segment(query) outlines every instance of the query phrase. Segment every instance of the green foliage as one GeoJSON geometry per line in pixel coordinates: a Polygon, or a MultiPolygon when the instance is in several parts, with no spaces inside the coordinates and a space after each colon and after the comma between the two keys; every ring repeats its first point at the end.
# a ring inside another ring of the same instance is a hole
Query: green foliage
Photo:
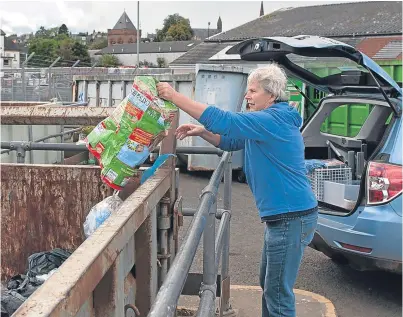
{"type": "Polygon", "coordinates": [[[68,29],[64,23],[60,28],[45,29],[42,25],[35,35],[36,36],[29,41],[29,55],[33,52],[39,56],[46,56],[49,60],[53,60],[60,56],[62,60],[73,61],[80,60],[81,63],[88,63],[90,60],[87,47],[69,37],[68,29]]]}
{"type": "Polygon", "coordinates": [[[106,67],[115,67],[121,65],[121,64],[117,56],[110,54],[103,54],[100,60],[99,66],[106,67]]]}
{"type": "Polygon", "coordinates": [[[179,41],[190,40],[193,35],[193,31],[190,25],[190,21],[176,13],[171,15],[164,19],[164,24],[162,29],[157,31],[156,37],[155,41],[157,42],[173,40],[179,41]]]}
{"type": "Polygon", "coordinates": [[[38,55],[43,56],[45,56],[51,59],[55,59],[58,55],[58,52],[57,52],[59,45],[58,41],[54,39],[48,38],[36,37],[29,41],[29,55],[33,52],[38,55]]]}
{"type": "Polygon", "coordinates": [[[69,33],[69,31],[66,25],[64,24],[62,24],[58,30],[58,34],[64,34],[68,35],[69,33]]]}
{"type": "Polygon", "coordinates": [[[167,32],[167,36],[169,36],[175,41],[183,41],[190,40],[192,37],[191,29],[184,23],[183,22],[179,22],[179,23],[173,25],[169,28],[167,32]]]}
{"type": "Polygon", "coordinates": [[[88,52],[88,50],[86,46],[78,42],[75,42],[72,47],[73,60],[77,60],[78,59],[82,62],[90,62],[90,58],[88,52]]]}
{"type": "Polygon", "coordinates": [[[59,30],[58,26],[53,28],[47,29],[43,26],[42,26],[36,31],[35,36],[35,37],[48,38],[52,38],[59,34],[58,32],[59,30]]]}
{"type": "Polygon", "coordinates": [[[108,46],[108,42],[107,38],[102,38],[102,39],[94,41],[89,47],[89,49],[93,50],[96,49],[102,49],[108,46]]]}
{"type": "Polygon", "coordinates": [[[157,59],[157,63],[159,68],[163,68],[167,67],[167,63],[166,59],[162,57],[158,57],[157,59]]]}
{"type": "Polygon", "coordinates": [[[158,66],[153,63],[146,60],[142,61],[139,62],[139,67],[153,68],[157,68],[158,66]]]}

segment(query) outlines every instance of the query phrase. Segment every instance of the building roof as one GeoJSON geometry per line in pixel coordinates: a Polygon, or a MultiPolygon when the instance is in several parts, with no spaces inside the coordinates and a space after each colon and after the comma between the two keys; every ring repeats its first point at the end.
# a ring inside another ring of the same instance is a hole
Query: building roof
{"type": "Polygon", "coordinates": [[[397,36],[393,37],[378,37],[368,38],[363,40],[357,45],[357,49],[363,52],[371,58],[376,59],[396,59],[402,55],[402,36],[397,36]]]}
{"type": "MultiPolygon", "coordinates": [[[[317,35],[334,38],[357,48],[374,59],[378,59],[382,57],[396,55],[393,51],[397,49],[398,43],[389,43],[388,39],[399,38],[395,41],[401,41],[402,29],[402,11],[401,2],[388,2],[360,2],[282,9],[254,20],[235,28],[211,37],[171,63],[171,65],[193,65],[198,63],[217,64],[234,63],[234,61],[220,60],[216,55],[231,45],[249,38],[275,36],[294,36],[302,34],[317,35]],[[377,43],[377,48],[371,54],[371,44],[377,43]],[[366,39],[371,40],[368,45],[364,45],[366,39]],[[379,50],[383,50],[380,54],[376,55],[379,50]]],[[[244,63],[239,60],[235,63],[244,63]]]]}
{"type": "Polygon", "coordinates": [[[196,28],[191,30],[193,30],[193,36],[202,40],[208,39],[207,38],[217,34],[221,32],[217,29],[212,29],[196,28]]]}
{"type": "MultiPolygon", "coordinates": [[[[385,37],[355,37],[357,38],[346,37],[334,38],[356,48],[375,60],[386,59],[397,59],[401,58],[402,52],[402,36],[396,36],[392,37],[389,36],[385,37]]],[[[229,60],[227,56],[223,59],[220,59],[220,55],[224,57],[228,48],[239,42],[213,42],[207,41],[198,45],[190,50],[185,54],[181,56],[172,62],[170,66],[179,65],[194,65],[198,63],[207,64],[231,64],[248,63],[241,60],[229,60]]]]}
{"type": "Polygon", "coordinates": [[[396,40],[392,40],[385,46],[380,50],[372,57],[375,59],[402,59],[402,41],[396,40]]]}
{"type": "MultiPolygon", "coordinates": [[[[165,53],[182,52],[186,52],[201,43],[201,41],[173,41],[169,42],[151,42],[147,43],[139,42],[139,53],[165,53]]],[[[111,54],[137,54],[137,42],[132,44],[125,44],[115,45],[109,46],[99,51],[96,55],[111,54]]]]}
{"type": "Polygon", "coordinates": [[[235,28],[214,36],[209,40],[224,41],[230,41],[247,39],[253,37],[276,36],[294,36],[302,34],[315,35],[330,37],[384,35],[402,34],[402,6],[400,1],[371,1],[369,2],[361,2],[321,5],[281,9],[266,15],[235,28]]]}
{"type": "Polygon", "coordinates": [[[113,29],[117,30],[124,29],[136,30],[136,28],[128,16],[125,11],[123,13],[115,25],[113,29]]]}
{"type": "Polygon", "coordinates": [[[1,36],[5,36],[7,34],[2,30],[0,28],[0,34],[1,36]]]}
{"type": "Polygon", "coordinates": [[[13,41],[14,40],[7,37],[5,37],[4,40],[4,51],[20,51],[20,48],[18,44],[13,41]]]}

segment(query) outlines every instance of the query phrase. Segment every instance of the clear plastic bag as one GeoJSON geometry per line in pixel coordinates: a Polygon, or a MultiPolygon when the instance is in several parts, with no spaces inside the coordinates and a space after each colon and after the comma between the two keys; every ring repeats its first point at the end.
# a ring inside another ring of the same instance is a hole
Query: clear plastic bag
{"type": "Polygon", "coordinates": [[[111,215],[112,211],[113,212],[120,206],[123,201],[119,198],[117,194],[113,194],[115,195],[110,196],[93,206],[88,214],[84,223],[84,232],[86,239],[111,215]]]}

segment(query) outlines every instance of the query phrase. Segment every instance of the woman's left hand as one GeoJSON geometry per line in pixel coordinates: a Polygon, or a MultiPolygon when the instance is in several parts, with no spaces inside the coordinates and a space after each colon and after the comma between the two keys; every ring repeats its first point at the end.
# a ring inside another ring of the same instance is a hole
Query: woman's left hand
{"type": "Polygon", "coordinates": [[[156,85],[158,93],[158,96],[161,98],[172,102],[175,94],[176,94],[176,91],[167,83],[161,82],[156,85]]]}

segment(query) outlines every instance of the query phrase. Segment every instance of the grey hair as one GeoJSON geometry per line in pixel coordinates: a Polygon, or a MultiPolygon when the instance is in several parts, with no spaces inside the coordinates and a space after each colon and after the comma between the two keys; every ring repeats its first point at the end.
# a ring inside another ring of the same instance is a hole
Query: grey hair
{"type": "Polygon", "coordinates": [[[249,74],[248,79],[248,84],[252,81],[257,81],[265,91],[271,94],[275,97],[277,101],[288,101],[288,95],[286,92],[287,81],[287,77],[283,69],[274,63],[271,63],[266,66],[260,67],[254,70],[249,74]]]}

